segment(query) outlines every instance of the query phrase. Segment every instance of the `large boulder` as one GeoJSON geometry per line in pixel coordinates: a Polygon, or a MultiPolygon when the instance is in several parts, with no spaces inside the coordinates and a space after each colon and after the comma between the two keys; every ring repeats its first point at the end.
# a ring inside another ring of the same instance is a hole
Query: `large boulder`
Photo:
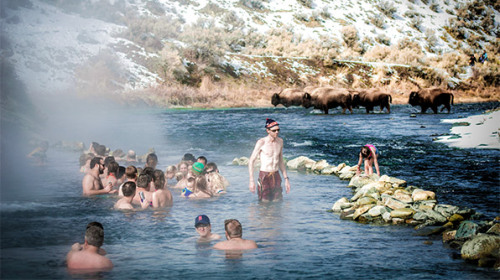
{"type": "Polygon", "coordinates": [[[287,162],[287,167],[292,170],[306,169],[310,169],[316,162],[315,161],[304,156],[300,156],[287,162]]]}
{"type": "Polygon", "coordinates": [[[407,208],[402,208],[400,209],[396,209],[390,212],[390,214],[393,219],[396,218],[406,219],[412,217],[415,212],[413,209],[407,208]]]}
{"type": "Polygon", "coordinates": [[[377,182],[378,180],[378,176],[375,174],[368,176],[354,175],[356,176],[352,177],[348,185],[348,187],[359,188],[364,186],[370,183],[377,182]]]}
{"type": "Polygon", "coordinates": [[[415,189],[412,193],[412,197],[413,201],[433,200],[435,199],[435,193],[431,191],[428,191],[420,189],[415,189]]]}
{"type": "Polygon", "coordinates": [[[320,160],[312,164],[311,168],[313,172],[317,173],[321,173],[321,171],[329,166],[328,162],[325,160],[320,160]]]}
{"type": "Polygon", "coordinates": [[[483,234],[479,234],[471,239],[465,242],[461,250],[461,254],[462,258],[468,260],[477,261],[483,258],[489,258],[489,257],[497,259],[500,257],[500,237],[495,235],[483,234]]]}
{"type": "Polygon", "coordinates": [[[469,239],[476,235],[478,231],[479,227],[479,225],[471,221],[465,221],[461,223],[460,224],[457,230],[456,237],[458,239],[469,239]]]}
{"type": "Polygon", "coordinates": [[[353,206],[353,203],[350,203],[348,199],[344,197],[336,201],[332,207],[332,211],[335,212],[340,212],[344,209],[349,208],[353,206]]]}
{"type": "Polygon", "coordinates": [[[387,176],[388,175],[384,175],[380,177],[379,181],[387,182],[392,184],[394,188],[401,187],[405,187],[407,184],[408,183],[404,180],[393,177],[387,176]]]}

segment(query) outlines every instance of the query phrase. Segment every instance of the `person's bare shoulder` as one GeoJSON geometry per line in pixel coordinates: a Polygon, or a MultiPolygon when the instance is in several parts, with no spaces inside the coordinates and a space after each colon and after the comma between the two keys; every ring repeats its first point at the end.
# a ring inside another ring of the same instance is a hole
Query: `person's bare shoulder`
{"type": "Polygon", "coordinates": [[[223,250],[227,249],[227,245],[228,241],[222,241],[217,243],[212,247],[215,249],[219,250],[223,250]]]}

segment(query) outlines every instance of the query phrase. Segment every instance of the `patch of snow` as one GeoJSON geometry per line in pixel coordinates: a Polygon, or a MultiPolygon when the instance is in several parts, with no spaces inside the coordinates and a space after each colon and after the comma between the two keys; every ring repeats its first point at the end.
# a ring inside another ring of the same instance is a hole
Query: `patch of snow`
{"type": "Polygon", "coordinates": [[[441,122],[447,123],[458,124],[450,129],[452,136],[441,136],[437,142],[443,142],[453,147],[464,148],[500,149],[500,111],[499,110],[493,112],[479,115],[471,116],[467,118],[457,119],[446,119],[441,122]],[[471,125],[463,125],[468,122],[471,125]]]}

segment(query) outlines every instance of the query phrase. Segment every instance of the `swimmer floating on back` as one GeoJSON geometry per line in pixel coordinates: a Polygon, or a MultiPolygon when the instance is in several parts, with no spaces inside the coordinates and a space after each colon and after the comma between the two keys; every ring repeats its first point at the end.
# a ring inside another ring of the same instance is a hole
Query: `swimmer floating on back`
{"type": "Polygon", "coordinates": [[[378,156],[378,152],[377,148],[373,145],[371,144],[367,144],[361,148],[361,150],[359,154],[359,160],[357,166],[357,174],[361,174],[361,165],[364,159],[365,171],[365,175],[369,175],[373,174],[373,169],[372,165],[374,164],[376,169],[377,175],[380,176],[379,166],[377,160],[378,156]]]}

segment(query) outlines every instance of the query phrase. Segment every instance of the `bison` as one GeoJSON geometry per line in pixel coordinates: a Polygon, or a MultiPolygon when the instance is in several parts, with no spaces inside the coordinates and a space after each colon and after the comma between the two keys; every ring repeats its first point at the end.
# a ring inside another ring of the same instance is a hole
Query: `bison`
{"type": "Polygon", "coordinates": [[[385,107],[390,114],[390,104],[392,103],[392,99],[391,95],[383,92],[378,89],[370,89],[368,90],[359,90],[353,91],[352,100],[352,106],[355,107],[361,106],[365,107],[367,113],[373,110],[375,106],[380,106],[380,109],[382,112],[385,107]]]}
{"type": "Polygon", "coordinates": [[[313,107],[316,109],[320,109],[326,114],[328,114],[328,110],[340,106],[343,108],[342,113],[346,113],[345,112],[347,108],[352,114],[352,99],[350,94],[347,90],[343,89],[338,89],[325,87],[321,87],[314,90],[310,93],[304,93],[302,102],[302,106],[306,108],[313,107]]]}
{"type": "Polygon", "coordinates": [[[422,89],[415,92],[411,92],[409,99],[409,104],[413,106],[421,106],[421,113],[425,113],[429,107],[437,114],[439,106],[444,105],[444,106],[441,110],[441,112],[446,108],[449,114],[452,107],[449,105],[453,105],[454,95],[441,88],[430,88],[426,89],[422,89]]]}
{"type": "Polygon", "coordinates": [[[302,89],[292,88],[286,88],[281,91],[281,92],[273,94],[271,99],[271,103],[275,106],[279,105],[280,104],[284,105],[285,107],[296,106],[301,106],[302,104],[302,99],[304,92],[302,89]]]}

